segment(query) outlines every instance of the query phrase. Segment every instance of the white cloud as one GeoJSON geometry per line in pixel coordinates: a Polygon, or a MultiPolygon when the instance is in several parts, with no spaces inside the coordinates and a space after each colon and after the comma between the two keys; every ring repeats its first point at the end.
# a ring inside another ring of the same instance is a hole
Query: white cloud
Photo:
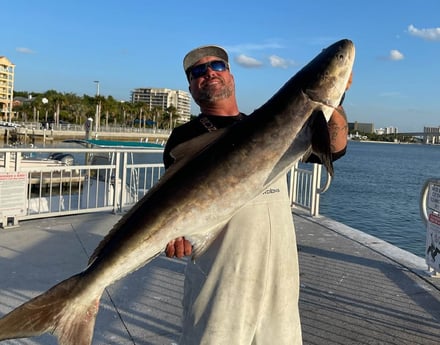
{"type": "Polygon", "coordinates": [[[19,48],[16,48],[16,51],[20,53],[27,54],[31,54],[35,53],[34,51],[28,48],[21,47],[17,47],[19,48]]]}
{"type": "Polygon", "coordinates": [[[433,28],[419,29],[414,26],[412,24],[408,26],[408,30],[409,34],[413,36],[422,38],[423,39],[431,41],[435,41],[440,40],[440,28],[433,28]]]}
{"type": "Polygon", "coordinates": [[[239,55],[235,57],[235,62],[241,66],[249,68],[261,67],[263,64],[262,62],[254,58],[242,54],[239,55]]]}
{"type": "Polygon", "coordinates": [[[294,61],[285,59],[275,55],[271,55],[269,58],[270,63],[272,67],[279,68],[283,68],[285,69],[289,67],[290,66],[295,65],[294,61]]]}
{"type": "Polygon", "coordinates": [[[403,60],[404,58],[404,56],[400,51],[396,50],[391,50],[390,52],[389,59],[394,61],[403,60]]]}

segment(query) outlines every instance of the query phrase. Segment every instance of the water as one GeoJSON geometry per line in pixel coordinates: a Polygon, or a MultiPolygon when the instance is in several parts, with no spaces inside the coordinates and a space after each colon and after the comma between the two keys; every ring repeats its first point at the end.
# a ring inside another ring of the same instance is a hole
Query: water
{"type": "Polygon", "coordinates": [[[421,218],[419,206],[422,187],[428,178],[440,178],[439,162],[440,154],[440,146],[425,145],[349,142],[347,153],[344,157],[334,163],[335,167],[335,175],[329,190],[321,196],[321,214],[384,240],[424,258],[426,235],[426,228],[421,218]]]}

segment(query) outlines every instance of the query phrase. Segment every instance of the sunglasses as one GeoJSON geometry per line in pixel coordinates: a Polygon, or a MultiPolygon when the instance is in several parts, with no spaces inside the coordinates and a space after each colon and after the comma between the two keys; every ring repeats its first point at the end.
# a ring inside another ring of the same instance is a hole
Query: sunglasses
{"type": "Polygon", "coordinates": [[[228,69],[228,66],[226,62],[222,60],[214,60],[206,63],[200,64],[190,68],[187,73],[192,76],[192,78],[196,79],[201,77],[205,75],[208,70],[208,66],[212,70],[218,72],[222,72],[228,69]]]}

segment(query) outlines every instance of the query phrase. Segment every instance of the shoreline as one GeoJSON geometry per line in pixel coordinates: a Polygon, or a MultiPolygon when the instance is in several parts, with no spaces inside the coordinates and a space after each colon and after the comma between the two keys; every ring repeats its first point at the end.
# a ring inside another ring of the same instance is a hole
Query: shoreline
{"type": "MultiPolygon", "coordinates": [[[[55,142],[61,142],[67,139],[80,139],[78,140],[86,139],[86,134],[84,131],[62,130],[54,130],[20,129],[22,130],[11,132],[8,130],[4,131],[0,131],[0,139],[5,145],[8,143],[18,143],[23,145],[40,143],[55,142]]],[[[92,132],[89,139],[92,139],[126,141],[147,142],[154,142],[161,141],[166,142],[169,136],[169,133],[137,132],[110,132],[104,131],[96,133],[92,132]]]]}
{"type": "Polygon", "coordinates": [[[369,143],[388,144],[395,144],[414,145],[436,145],[434,144],[414,143],[406,142],[395,142],[383,141],[365,140],[358,140],[348,139],[348,143],[351,142],[369,143]]]}

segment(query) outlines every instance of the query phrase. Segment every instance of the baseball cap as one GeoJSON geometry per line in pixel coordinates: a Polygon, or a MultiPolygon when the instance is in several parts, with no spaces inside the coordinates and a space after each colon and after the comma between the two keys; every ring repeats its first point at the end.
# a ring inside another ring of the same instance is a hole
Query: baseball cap
{"type": "Polygon", "coordinates": [[[203,58],[207,56],[212,56],[217,57],[223,60],[228,63],[228,55],[225,49],[219,46],[213,45],[206,45],[194,49],[189,52],[185,56],[183,60],[183,67],[186,74],[188,75],[188,69],[194,65],[198,61],[203,58]]]}

